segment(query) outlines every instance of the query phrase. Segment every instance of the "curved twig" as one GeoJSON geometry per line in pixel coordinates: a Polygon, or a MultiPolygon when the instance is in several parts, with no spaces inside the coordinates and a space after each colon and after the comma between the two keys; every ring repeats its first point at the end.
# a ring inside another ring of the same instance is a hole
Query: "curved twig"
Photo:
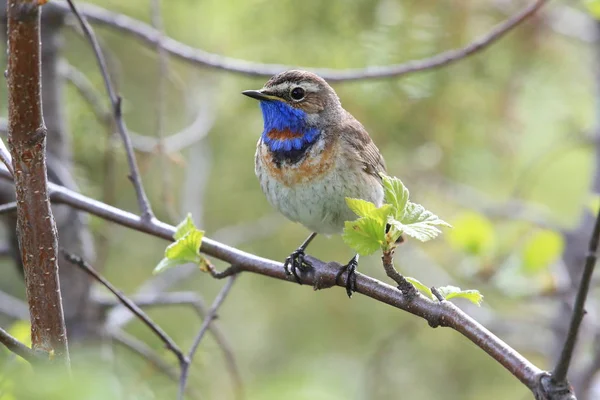
{"type": "Polygon", "coordinates": [[[85,35],[90,42],[97,60],[111,104],[116,126],[123,141],[126,153],[130,171],[130,177],[135,189],[141,214],[144,220],[151,220],[154,216],[147,196],[144,189],[130,139],[122,113],[122,99],[117,93],[110,78],[107,65],[102,51],[92,28],[86,20],[85,16],[80,14],[77,7],[72,0],[67,0],[68,6],[77,19],[85,35]]]}
{"type": "MultiPolygon", "coordinates": [[[[535,0],[522,10],[498,25],[489,32],[462,48],[446,51],[432,57],[389,66],[374,66],[363,68],[339,70],[326,69],[304,68],[318,74],[328,81],[346,81],[397,77],[411,73],[437,68],[448,65],[485,49],[532,15],[548,1],[546,0],[535,0]]],[[[288,65],[268,64],[257,63],[223,56],[207,52],[193,47],[164,36],[162,40],[162,48],[172,56],[191,63],[211,68],[252,76],[270,76],[293,67],[288,65]]],[[[109,26],[130,34],[139,39],[149,46],[155,47],[161,39],[160,33],[149,25],[127,16],[120,14],[89,4],[80,6],[81,13],[92,22],[109,26]]],[[[54,1],[55,5],[60,8],[66,8],[64,1],[54,1]]]]}
{"type": "Polygon", "coordinates": [[[600,238],[600,211],[599,209],[591,237],[583,271],[576,298],[566,340],[559,359],[553,373],[553,380],[559,383],[566,383],[567,375],[571,361],[581,323],[585,314],[585,304],[589,289],[592,276],[597,259],[597,254],[600,238]]]}
{"type": "MultiPolygon", "coordinates": [[[[197,335],[195,338],[188,354],[188,359],[192,360],[202,339],[209,328],[211,323],[217,316],[217,312],[229,293],[235,281],[236,275],[232,275],[223,287],[215,299],[206,315],[197,335]]],[[[190,364],[186,364],[182,369],[180,378],[180,382],[178,399],[183,400],[189,373],[190,364]]]]}
{"type": "Polygon", "coordinates": [[[37,362],[43,361],[42,353],[37,353],[33,350],[15,338],[6,331],[0,328],[0,342],[9,350],[15,354],[21,357],[27,361],[33,364],[37,362]]]}

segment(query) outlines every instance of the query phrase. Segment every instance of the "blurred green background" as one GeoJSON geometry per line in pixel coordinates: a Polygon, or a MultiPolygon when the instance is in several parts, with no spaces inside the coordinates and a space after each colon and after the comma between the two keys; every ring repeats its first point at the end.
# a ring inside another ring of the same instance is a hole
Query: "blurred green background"
{"type": "MultiPolygon", "coordinates": [[[[563,245],[560,230],[576,227],[582,209],[591,205],[588,189],[595,159],[589,136],[594,125],[595,97],[593,44],[568,32],[582,27],[556,24],[551,17],[568,6],[554,1],[537,16],[488,49],[450,66],[394,79],[333,84],[345,108],[364,124],[386,159],[389,173],[402,179],[415,199],[456,227],[437,240],[423,244],[410,241],[397,250],[396,263],[400,271],[430,286],[448,284],[481,290],[486,297],[481,309],[459,300],[458,304],[542,368],[551,368],[553,355],[550,323],[558,309],[556,300],[538,294],[554,291],[564,274],[559,258],[563,245]]],[[[349,301],[341,287],[315,292],[310,288],[243,273],[219,314],[219,321],[234,350],[243,380],[247,400],[301,399],[407,399],[488,400],[532,398],[527,389],[491,358],[451,329],[431,329],[425,321],[357,294],[349,301]]],[[[519,9],[525,2],[358,0],[232,0],[162,1],[165,30],[170,37],[206,51],[258,62],[337,69],[399,63],[464,45],[519,9]]],[[[169,59],[166,80],[164,135],[186,129],[204,109],[207,137],[183,150],[167,156],[138,152],[142,176],[158,218],[175,225],[190,210],[207,235],[264,257],[282,261],[309,233],[273,212],[260,190],[253,168],[255,145],[263,126],[257,102],[240,95],[241,90],[261,88],[267,78],[250,78],[169,59]]],[[[114,181],[108,178],[106,165],[107,131],[75,88],[68,84],[65,107],[72,139],[77,180],[83,193],[99,199],[106,195],[107,180],[114,191],[114,206],[137,212],[135,194],[127,178],[125,155],[117,138],[114,181]]],[[[111,27],[97,27],[124,100],[125,117],[130,130],[146,136],[156,136],[158,63],[155,51],[111,27]]],[[[77,381],[76,390],[106,394],[72,398],[175,398],[176,386],[142,359],[118,348],[111,361],[95,353],[74,353],[75,362],[92,364],[92,375],[77,381]]],[[[148,279],[163,254],[166,242],[91,218],[96,241],[107,241],[100,249],[105,276],[128,294],[148,279]]],[[[218,347],[210,335],[203,341],[192,368],[190,384],[208,399],[233,399],[233,389],[218,347]]],[[[189,307],[155,307],[148,312],[185,350],[190,346],[201,322],[189,307]]],[[[87,41],[72,29],[65,29],[64,58],[87,76],[104,97],[103,82],[87,41]]],[[[310,253],[322,259],[346,262],[353,254],[339,237],[320,237],[310,246],[310,253]]],[[[97,0],[99,6],[150,22],[149,0],[97,0]]],[[[173,289],[198,292],[210,301],[223,284],[198,271],[173,289]]],[[[23,283],[9,260],[4,261],[0,290],[24,298],[23,283]]],[[[170,362],[174,359],[142,324],[134,320],[126,330],[147,342],[170,362]]],[[[359,271],[388,282],[377,255],[361,259],[359,271]]],[[[584,8],[570,9],[593,28],[584,8]]]]}

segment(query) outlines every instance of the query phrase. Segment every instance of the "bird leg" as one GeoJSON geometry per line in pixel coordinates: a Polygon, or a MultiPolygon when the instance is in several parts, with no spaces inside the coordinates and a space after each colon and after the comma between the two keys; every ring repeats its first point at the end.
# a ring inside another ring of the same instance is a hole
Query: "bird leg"
{"type": "Polygon", "coordinates": [[[297,283],[301,284],[301,280],[299,276],[297,271],[298,269],[302,271],[305,266],[311,267],[310,266],[304,259],[305,254],[305,250],[312,240],[317,236],[317,232],[313,232],[301,245],[301,246],[289,255],[286,259],[284,263],[284,269],[287,275],[293,275],[297,283]]]}
{"type": "Polygon", "coordinates": [[[346,265],[341,267],[338,272],[336,276],[336,283],[344,272],[348,272],[346,283],[346,291],[349,298],[352,298],[352,293],[356,291],[356,270],[358,263],[359,256],[357,253],[346,265]]]}

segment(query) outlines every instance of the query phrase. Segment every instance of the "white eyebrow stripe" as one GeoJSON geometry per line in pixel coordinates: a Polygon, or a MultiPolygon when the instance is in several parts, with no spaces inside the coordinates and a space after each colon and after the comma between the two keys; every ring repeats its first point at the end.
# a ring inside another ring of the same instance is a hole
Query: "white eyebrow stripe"
{"type": "Polygon", "coordinates": [[[308,92],[317,92],[320,88],[318,84],[310,82],[303,81],[299,85],[288,81],[289,82],[284,82],[272,87],[268,88],[269,91],[274,92],[285,92],[289,91],[292,87],[299,86],[303,88],[308,92]]]}

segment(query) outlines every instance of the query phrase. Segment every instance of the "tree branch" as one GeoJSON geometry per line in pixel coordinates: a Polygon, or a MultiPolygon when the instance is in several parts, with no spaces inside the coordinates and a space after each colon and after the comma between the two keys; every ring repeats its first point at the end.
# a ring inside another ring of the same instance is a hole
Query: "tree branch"
{"type": "Polygon", "coordinates": [[[42,357],[41,353],[37,353],[33,350],[15,338],[7,332],[0,327],[0,342],[9,350],[15,354],[21,357],[32,364],[48,359],[42,357]]]}
{"type": "MultiPolygon", "coordinates": [[[[9,121],[8,143],[11,151],[15,180],[17,208],[17,229],[24,272],[27,296],[30,310],[32,348],[54,354],[54,359],[69,367],[69,358],[66,331],[58,275],[58,263],[56,226],[49,202],[45,153],[47,132],[42,116],[41,83],[40,12],[37,0],[9,0],[7,4],[8,26],[8,59],[7,74],[9,121]]],[[[10,154],[3,154],[2,160],[7,161],[11,158],[10,154]]]]}
{"type": "Polygon", "coordinates": [[[97,39],[92,28],[86,20],[80,13],[72,0],[67,0],[68,6],[77,19],[85,35],[90,42],[97,60],[105,85],[112,107],[115,123],[124,144],[130,171],[130,177],[135,189],[141,214],[143,220],[151,220],[154,216],[147,196],[144,189],[130,139],[122,113],[122,98],[117,94],[110,78],[105,59],[97,39]]]}
{"type": "MultiPolygon", "coordinates": [[[[357,273],[357,285],[356,292],[425,319],[432,326],[441,326],[450,327],[460,333],[487,353],[502,365],[533,392],[538,400],[554,400],[554,385],[549,378],[550,374],[540,369],[449,301],[435,302],[419,294],[410,299],[404,296],[402,292],[393,287],[368,276],[357,273]]],[[[52,199],[126,227],[171,241],[176,228],[157,220],[145,221],[133,214],[92,199],[58,185],[50,184],[52,199]]],[[[204,253],[233,265],[237,271],[246,271],[290,282],[296,282],[286,274],[281,263],[238,250],[204,236],[200,250],[204,253]]],[[[307,261],[314,267],[300,275],[301,282],[317,289],[329,288],[336,285],[345,287],[346,276],[336,280],[341,265],[334,262],[327,263],[307,255],[307,261]]],[[[0,177],[11,180],[11,174],[6,170],[0,168],[0,177]]]]}
{"type": "MultiPolygon", "coordinates": [[[[199,345],[210,325],[212,321],[216,318],[218,310],[228,295],[235,281],[236,275],[232,275],[216,297],[208,312],[205,317],[203,322],[188,354],[188,359],[192,361],[199,345]]],[[[180,379],[180,382],[178,399],[183,400],[189,373],[190,364],[189,364],[182,368],[180,379]]]]}
{"type": "MultiPolygon", "coordinates": [[[[263,64],[222,56],[197,49],[165,36],[161,38],[160,32],[149,25],[127,16],[109,11],[90,4],[81,5],[81,13],[92,22],[106,25],[132,35],[149,46],[156,47],[157,43],[162,40],[162,48],[172,56],[187,62],[211,68],[252,76],[271,76],[284,70],[294,68],[293,66],[273,64],[263,64]]],[[[374,66],[363,68],[341,70],[319,69],[305,67],[301,68],[312,71],[330,81],[344,81],[398,77],[407,74],[442,67],[448,65],[485,49],[498,40],[532,15],[548,1],[546,0],[536,0],[522,10],[495,27],[489,32],[462,48],[446,51],[432,57],[389,66],[374,66]]],[[[53,2],[57,7],[66,9],[67,5],[61,0],[53,2]]]]}
{"type": "Polygon", "coordinates": [[[597,254],[600,238],[600,210],[597,216],[592,234],[590,239],[588,253],[586,257],[585,264],[578,290],[568,332],[562,352],[553,372],[553,380],[558,383],[566,383],[567,379],[567,375],[571,361],[581,323],[585,313],[585,303],[589,290],[590,284],[597,259],[597,254]]]}
{"type": "Polygon", "coordinates": [[[63,253],[68,261],[79,267],[108,289],[112,293],[118,298],[120,302],[139,318],[143,323],[161,339],[165,345],[177,358],[182,367],[190,362],[189,360],[183,353],[176,343],[139,307],[124,295],[120,290],[116,288],[107,280],[96,271],[84,260],[79,257],[69,253],[63,250],[63,253]]]}

